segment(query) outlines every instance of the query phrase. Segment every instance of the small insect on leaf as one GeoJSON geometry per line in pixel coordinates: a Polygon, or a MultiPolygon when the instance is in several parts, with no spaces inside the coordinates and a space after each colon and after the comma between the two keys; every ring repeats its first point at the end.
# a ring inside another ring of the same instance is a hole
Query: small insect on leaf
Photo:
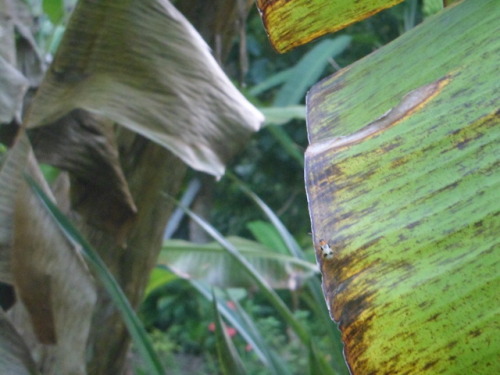
{"type": "Polygon", "coordinates": [[[334,255],[333,251],[330,246],[326,241],[321,239],[319,242],[320,248],[322,252],[322,257],[327,260],[328,260],[332,259],[334,255]]]}

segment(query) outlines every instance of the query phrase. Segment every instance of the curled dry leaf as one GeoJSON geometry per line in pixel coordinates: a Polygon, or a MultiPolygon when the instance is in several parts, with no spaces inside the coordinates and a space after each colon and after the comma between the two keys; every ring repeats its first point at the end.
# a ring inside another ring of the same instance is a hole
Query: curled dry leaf
{"type": "Polygon", "coordinates": [[[78,2],[58,51],[33,103],[27,119],[28,127],[42,126],[55,121],[74,109],[81,108],[108,118],[168,148],[191,167],[218,176],[223,173],[225,163],[242,145],[251,132],[257,131],[264,118],[241,94],[231,83],[211,55],[208,47],[201,37],[183,16],[166,0],[156,0],[129,2],[111,0],[104,2],[78,2]]]}
{"type": "Polygon", "coordinates": [[[123,243],[128,229],[137,211],[121,168],[114,135],[113,123],[109,120],[82,110],[74,110],[54,123],[44,127],[32,129],[29,133],[37,159],[41,162],[56,166],[69,172],[72,180],[71,189],[71,198],[72,208],[80,213],[89,224],[99,228],[103,228],[115,234],[119,243],[123,243]]]}
{"type": "Polygon", "coordinates": [[[7,153],[0,171],[0,281],[8,284],[12,284],[11,259],[11,251],[13,226],[14,204],[18,188],[22,182],[23,172],[27,163],[28,157],[29,145],[25,138],[7,153]]]}
{"type": "Polygon", "coordinates": [[[92,278],[83,260],[72,245],[68,242],[36,196],[32,192],[24,180],[24,173],[29,174],[50,195],[50,191],[39,170],[27,138],[23,133],[9,154],[1,174],[9,176],[9,190],[2,190],[1,200],[10,199],[13,204],[9,208],[12,212],[10,261],[11,281],[14,285],[20,301],[29,313],[29,321],[24,320],[16,321],[16,326],[24,337],[31,337],[31,325],[37,339],[29,344],[42,349],[49,356],[43,356],[40,366],[68,374],[85,374],[85,350],[96,294],[92,278]],[[48,343],[56,345],[47,348],[39,345],[48,343]]]}
{"type": "Polygon", "coordinates": [[[21,113],[24,94],[28,88],[29,82],[17,69],[1,56],[0,57],[0,123],[9,123],[15,119],[19,124],[21,121],[21,113]]]}

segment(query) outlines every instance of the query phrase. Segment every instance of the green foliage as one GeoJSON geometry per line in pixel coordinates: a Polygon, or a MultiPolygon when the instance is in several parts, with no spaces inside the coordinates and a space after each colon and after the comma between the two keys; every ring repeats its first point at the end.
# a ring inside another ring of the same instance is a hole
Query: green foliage
{"type": "MultiPolygon", "coordinates": [[[[197,374],[209,374],[215,362],[215,320],[210,301],[196,291],[188,281],[179,279],[166,284],[149,295],[142,306],[141,313],[146,325],[151,332],[153,345],[167,367],[171,363],[177,363],[174,373],[186,373],[184,368],[179,366],[182,362],[182,358],[195,357],[201,360],[197,374]],[[171,354],[163,358],[162,349],[171,349],[171,354]]],[[[232,299],[220,301],[219,311],[228,310],[236,314],[239,325],[233,319],[226,323],[232,341],[238,351],[248,374],[255,375],[267,375],[271,373],[300,375],[307,373],[310,363],[307,353],[307,348],[287,327],[287,323],[276,316],[272,307],[262,297],[259,293],[249,293],[242,290],[231,290],[230,294],[238,299],[232,299]],[[256,347],[245,339],[244,332],[250,328],[243,323],[244,319],[239,314],[243,311],[248,315],[246,319],[254,324],[264,345],[260,347],[268,351],[265,355],[278,357],[285,368],[278,370],[276,365],[265,364],[256,352],[256,347]]],[[[331,345],[322,323],[303,305],[293,313],[298,321],[311,330],[316,350],[327,362],[330,358],[331,345]]],[[[279,294],[289,303],[293,298],[290,292],[279,294]]],[[[219,290],[216,294],[223,299],[224,293],[219,290]]]]}
{"type": "Polygon", "coordinates": [[[62,0],[43,0],[43,10],[53,24],[55,24],[59,23],[64,15],[64,1],[62,0]]]}
{"type": "Polygon", "coordinates": [[[232,334],[234,331],[227,329],[222,320],[219,312],[216,297],[212,291],[212,302],[215,319],[215,323],[216,345],[219,364],[224,375],[243,375],[247,374],[242,361],[231,339],[232,334]]]}
{"type": "Polygon", "coordinates": [[[279,234],[279,232],[269,223],[261,220],[257,220],[248,223],[247,226],[248,229],[256,240],[262,244],[266,245],[270,249],[271,249],[280,253],[288,253],[286,246],[279,234]]]}
{"type": "Polygon", "coordinates": [[[40,164],[40,168],[45,178],[49,184],[55,181],[55,180],[58,176],[60,172],[61,171],[57,168],[47,164],[40,164]]]}

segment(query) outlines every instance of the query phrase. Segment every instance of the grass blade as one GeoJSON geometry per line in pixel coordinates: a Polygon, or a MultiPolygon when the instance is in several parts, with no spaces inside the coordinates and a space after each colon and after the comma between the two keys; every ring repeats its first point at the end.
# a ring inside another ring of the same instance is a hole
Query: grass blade
{"type": "Polygon", "coordinates": [[[304,168],[304,158],[303,151],[301,151],[299,147],[286,132],[282,127],[277,126],[273,125],[266,126],[266,128],[273,136],[283,147],[284,151],[288,153],[292,157],[304,168]]]}
{"type": "Polygon", "coordinates": [[[301,248],[298,244],[295,239],[288,230],[279,218],[267,204],[263,201],[242,182],[235,175],[228,171],[226,173],[229,178],[234,181],[245,194],[259,207],[268,219],[274,226],[282,238],[289,252],[294,256],[304,261],[305,257],[301,248]]]}
{"type": "Polygon", "coordinates": [[[300,60],[293,68],[293,73],[280,89],[272,105],[280,107],[298,104],[304,98],[306,93],[313,84],[318,80],[328,64],[331,57],[336,56],[343,52],[350,45],[351,37],[347,35],[341,35],[332,39],[326,39],[318,43],[308,52],[300,60]]]}
{"type": "Polygon", "coordinates": [[[218,309],[217,300],[212,289],[212,295],[213,309],[215,317],[215,321],[216,347],[219,360],[219,364],[224,375],[246,375],[247,373],[244,367],[241,359],[231,339],[228,335],[218,309]]]}

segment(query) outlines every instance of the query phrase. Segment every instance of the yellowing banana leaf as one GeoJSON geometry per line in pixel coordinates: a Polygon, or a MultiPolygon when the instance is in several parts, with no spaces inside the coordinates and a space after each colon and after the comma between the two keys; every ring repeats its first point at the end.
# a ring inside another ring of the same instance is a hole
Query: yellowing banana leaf
{"type": "Polygon", "coordinates": [[[218,176],[224,172],[224,164],[235,152],[239,151],[250,133],[257,130],[264,119],[261,113],[247,101],[229,80],[211,55],[208,47],[201,37],[183,16],[166,0],[151,0],[127,2],[119,0],[83,1],[78,2],[53,62],[43,81],[26,120],[28,127],[42,126],[55,121],[74,109],[79,108],[98,114],[143,135],[169,149],[193,168],[218,176]]]}
{"type": "Polygon", "coordinates": [[[499,25],[500,8],[495,0],[463,1],[445,10],[385,47],[313,87],[307,101],[310,145],[306,153],[306,182],[313,230],[325,293],[332,315],[341,328],[347,362],[353,374],[500,374],[500,330],[498,324],[500,309],[500,199],[500,146],[499,25]]]}
{"type": "Polygon", "coordinates": [[[384,9],[394,6],[404,0],[334,0],[256,0],[265,27],[272,45],[277,51],[282,53],[306,43],[323,35],[340,30],[351,24],[362,20],[384,9]]]}

